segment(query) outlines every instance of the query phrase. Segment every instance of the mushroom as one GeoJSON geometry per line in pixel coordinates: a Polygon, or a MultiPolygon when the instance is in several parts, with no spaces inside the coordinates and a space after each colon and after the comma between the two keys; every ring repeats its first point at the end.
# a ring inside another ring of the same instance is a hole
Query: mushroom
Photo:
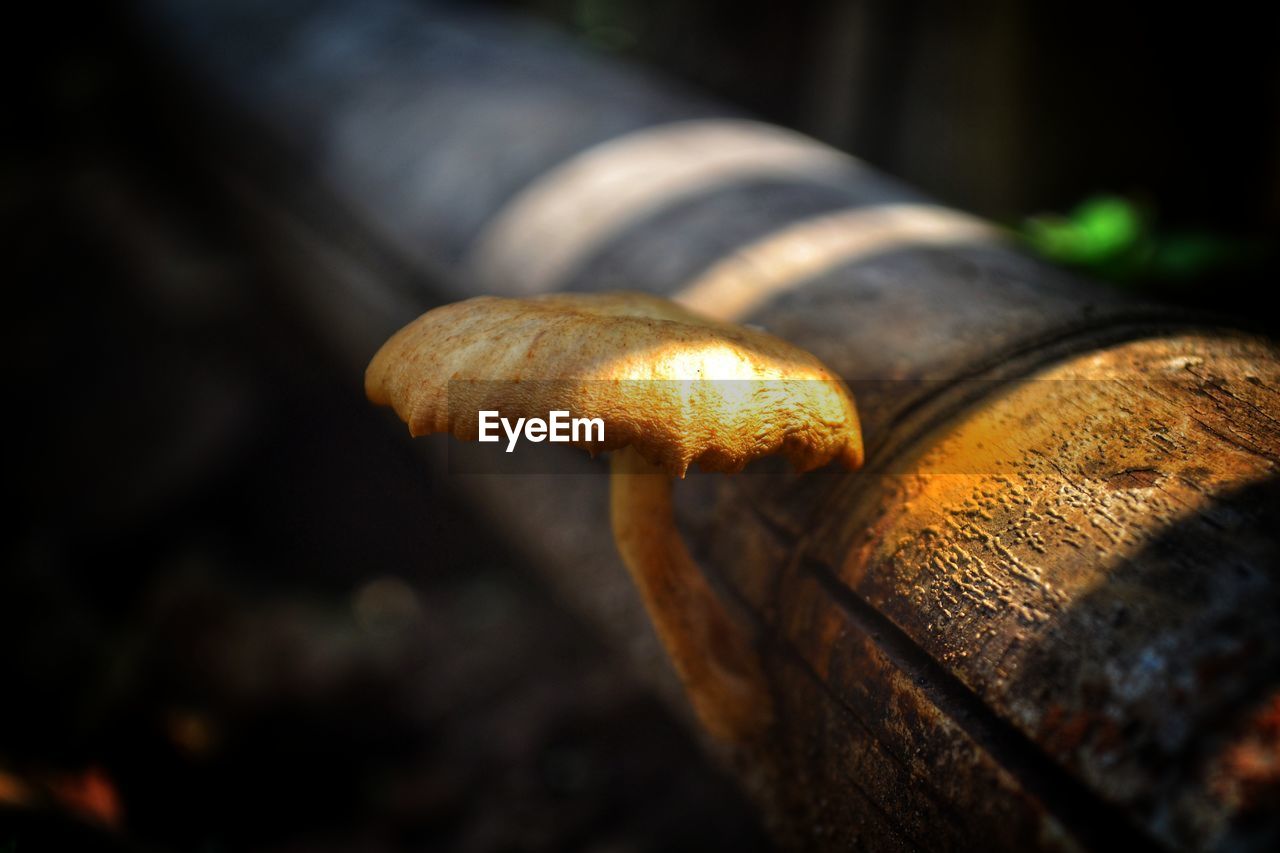
{"type": "Polygon", "coordinates": [[[465,441],[479,438],[479,411],[494,410],[508,417],[545,417],[554,409],[603,421],[605,435],[580,435],[572,442],[592,452],[611,451],[611,519],[617,546],[702,723],[715,737],[736,742],[751,737],[768,725],[772,714],[768,691],[746,629],[727,612],[687,550],[676,527],[671,503],[672,477],[683,477],[692,463],[708,471],[737,472],[753,460],[780,452],[801,472],[836,461],[853,470],[862,462],[861,432],[853,400],[846,386],[813,355],[766,333],[700,317],[665,299],[639,293],[555,294],[531,299],[479,297],[431,310],[396,333],[375,355],[366,373],[366,393],[373,403],[392,406],[414,436],[445,432],[465,441]]]}

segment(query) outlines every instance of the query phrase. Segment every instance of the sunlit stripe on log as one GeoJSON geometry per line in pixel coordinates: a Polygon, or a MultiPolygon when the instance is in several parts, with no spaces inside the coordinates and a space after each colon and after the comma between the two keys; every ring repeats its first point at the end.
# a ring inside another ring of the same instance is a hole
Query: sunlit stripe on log
{"type": "Polygon", "coordinates": [[[862,169],[859,161],[801,135],[754,121],[730,119],[686,121],[645,129],[590,148],[540,177],[505,206],[478,238],[468,260],[470,278],[483,290],[536,294],[558,288],[566,278],[592,251],[655,211],[711,189],[755,179],[784,177],[827,182],[862,169]]]}
{"type": "Polygon", "coordinates": [[[910,247],[922,248],[996,241],[1002,239],[999,229],[974,217],[934,205],[900,204],[840,211],[806,220],[786,227],[730,254],[681,290],[673,298],[695,311],[720,319],[735,320],[743,318],[774,297],[795,289],[814,277],[865,256],[910,247]]]}

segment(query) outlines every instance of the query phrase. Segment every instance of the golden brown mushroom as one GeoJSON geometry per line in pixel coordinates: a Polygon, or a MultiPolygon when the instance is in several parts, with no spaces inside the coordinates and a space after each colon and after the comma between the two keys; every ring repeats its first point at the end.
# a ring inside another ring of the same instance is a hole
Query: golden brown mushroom
{"type": "Polygon", "coordinates": [[[431,310],[395,334],[377,353],[366,372],[366,391],[372,402],[393,406],[415,436],[446,431],[463,440],[478,438],[478,411],[495,410],[510,417],[546,417],[553,409],[604,421],[604,439],[572,442],[593,452],[611,449],[611,513],[616,543],[703,724],[717,737],[734,740],[751,736],[768,723],[771,713],[763,678],[744,631],[727,613],[692,560],[675,526],[671,502],[671,476],[683,476],[693,462],[708,471],[736,472],[757,458],[780,452],[802,472],[837,460],[852,470],[862,463],[861,435],[853,400],[844,384],[810,354],[766,333],[702,318],[666,300],[638,293],[553,295],[532,299],[477,298],[431,310]]]}

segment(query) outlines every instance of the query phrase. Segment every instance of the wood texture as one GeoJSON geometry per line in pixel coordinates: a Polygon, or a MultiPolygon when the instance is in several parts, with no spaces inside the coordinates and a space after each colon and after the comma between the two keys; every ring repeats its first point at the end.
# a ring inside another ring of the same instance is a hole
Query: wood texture
{"type": "MultiPolygon", "coordinates": [[[[813,495],[797,481],[798,496],[724,486],[705,530],[710,563],[726,568],[767,617],[767,633],[800,658],[783,665],[806,670],[851,717],[837,755],[818,749],[813,759],[846,771],[870,761],[888,765],[853,774],[848,784],[871,788],[901,804],[921,795],[950,806],[921,824],[935,835],[929,849],[972,845],[975,816],[1013,850],[1041,831],[1104,847],[1121,838],[1192,848],[1262,844],[1274,830],[1274,718],[1279,699],[1280,645],[1277,641],[1280,493],[1275,478],[1280,446],[1277,350],[1270,344],[1225,334],[1181,333],[1116,344],[1045,365],[1022,379],[986,384],[985,394],[914,440],[876,457],[867,478],[843,478],[813,495]],[[759,548],[755,537],[770,537],[773,548],[759,548]]],[[[821,731],[825,714],[800,708],[792,725],[821,731]]]]}
{"type": "MultiPolygon", "coordinates": [[[[794,846],[839,849],[1273,849],[1280,841],[1280,353],[1274,345],[1068,277],[987,238],[959,245],[868,253],[797,281],[745,318],[811,351],[855,385],[867,440],[867,471],[794,476],[767,465],[733,478],[692,477],[676,491],[682,526],[713,587],[753,612],[759,653],[774,687],[776,722],[768,737],[732,757],[782,839],[794,846]]],[[[253,3],[202,4],[157,0],[141,5],[143,26],[215,120],[197,140],[231,184],[298,305],[350,359],[353,381],[382,338],[428,305],[473,294],[467,251],[512,198],[584,150],[656,124],[728,112],[579,55],[543,32],[486,15],[401,2],[291,2],[268,15],[253,3]]],[[[831,211],[920,201],[918,194],[859,169],[826,178],[745,178],[678,199],[608,236],[555,286],[573,291],[624,287],[673,294],[733,250],[831,211]]],[[[609,542],[603,470],[567,454],[561,474],[457,479],[457,485],[595,622],[670,688],[672,681],[609,542]]]]}

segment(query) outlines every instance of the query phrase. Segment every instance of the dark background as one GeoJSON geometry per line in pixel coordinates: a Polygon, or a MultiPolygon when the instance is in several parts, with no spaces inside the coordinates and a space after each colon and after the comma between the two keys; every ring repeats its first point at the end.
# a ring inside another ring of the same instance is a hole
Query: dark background
{"type": "Polygon", "coordinates": [[[951,3],[932,0],[833,0],[789,3],[721,0],[511,0],[504,5],[536,11],[574,33],[586,46],[648,64],[776,121],[840,147],[956,206],[1010,223],[1043,210],[1066,210],[1094,193],[1120,193],[1153,205],[1166,227],[1201,227],[1260,236],[1280,224],[1280,69],[1274,44],[1276,15],[1256,5],[1226,3],[1178,9],[1168,4],[1097,2],[1049,3],[1003,0],[951,3]]]}
{"type": "MultiPolygon", "coordinates": [[[[751,811],[670,714],[534,577],[497,534],[480,524],[420,460],[292,309],[212,178],[174,141],[163,90],[135,45],[126,4],[47,7],[4,26],[0,210],[10,307],[4,315],[11,530],[0,585],[0,852],[58,848],[69,839],[106,849],[696,849],[765,846],[751,811]]],[[[1158,4],[983,2],[735,2],[708,0],[507,0],[569,32],[584,48],[641,64],[843,148],[946,201],[1025,231],[1030,247],[1123,287],[1273,327],[1274,237],[1280,217],[1280,56],[1263,6],[1215,4],[1180,13],[1158,4]],[[1114,216],[1133,226],[1116,238],[1114,216]]]]}

